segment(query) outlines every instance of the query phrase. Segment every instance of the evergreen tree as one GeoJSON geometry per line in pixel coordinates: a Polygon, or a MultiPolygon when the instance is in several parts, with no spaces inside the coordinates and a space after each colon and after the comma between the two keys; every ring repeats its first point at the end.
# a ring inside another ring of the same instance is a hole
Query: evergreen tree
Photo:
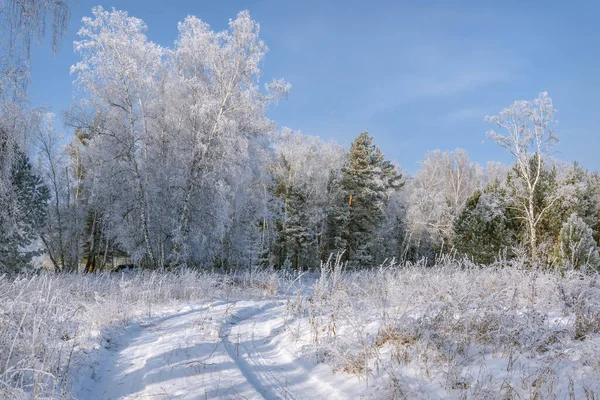
{"type": "Polygon", "coordinates": [[[455,222],[454,229],[455,235],[454,240],[455,248],[459,254],[464,255],[478,263],[485,264],[493,262],[501,253],[511,250],[518,242],[519,227],[513,212],[509,206],[506,192],[497,182],[489,185],[482,193],[479,189],[470,197],[464,209],[455,222]]]}
{"type": "MultiPolygon", "coordinates": [[[[561,186],[565,186],[557,182],[556,176],[559,169],[567,171],[564,181],[567,185],[576,188],[573,194],[567,201],[563,200],[556,203],[542,219],[540,228],[542,235],[555,242],[558,238],[564,223],[575,213],[580,218],[592,229],[595,240],[599,239],[598,235],[600,184],[597,173],[590,173],[584,170],[576,163],[569,167],[565,165],[554,168],[551,176],[552,184],[548,185],[550,190],[559,190],[561,186]]],[[[542,202],[544,197],[545,193],[541,192],[538,197],[542,202]]]]}
{"type": "Polygon", "coordinates": [[[17,149],[12,168],[12,186],[14,193],[10,204],[4,204],[5,210],[0,215],[0,271],[16,271],[25,267],[32,257],[40,253],[38,249],[34,248],[34,242],[38,237],[39,230],[43,227],[47,214],[47,202],[49,198],[48,188],[42,183],[42,179],[33,173],[30,162],[25,154],[17,149]]]}
{"type": "MultiPolygon", "coordinates": [[[[277,260],[276,264],[280,266],[284,264],[286,260],[291,260],[293,267],[298,270],[302,269],[303,265],[310,264],[310,247],[313,247],[315,243],[315,233],[310,224],[308,205],[306,192],[306,188],[301,184],[290,185],[285,179],[279,179],[276,183],[274,193],[282,202],[282,208],[281,217],[277,224],[278,238],[276,242],[275,251],[277,260]]],[[[282,154],[280,156],[283,169],[290,171],[290,164],[282,154]]]]}
{"type": "Polygon", "coordinates": [[[327,189],[328,194],[327,217],[324,246],[322,253],[321,261],[326,262],[330,254],[337,254],[345,251],[347,247],[346,234],[346,230],[348,225],[349,215],[349,210],[345,193],[342,186],[342,175],[339,169],[336,173],[332,173],[328,182],[327,189]]]}
{"type": "Polygon", "coordinates": [[[560,232],[560,255],[564,264],[572,268],[579,269],[586,266],[596,269],[600,268],[600,250],[593,237],[592,230],[583,220],[575,214],[572,214],[566,222],[564,223],[560,232]]]}
{"type": "Polygon", "coordinates": [[[295,187],[288,193],[288,206],[287,220],[285,236],[289,242],[287,247],[292,250],[293,256],[293,265],[296,270],[300,270],[310,256],[310,248],[315,244],[315,232],[310,228],[310,224],[308,212],[306,208],[306,198],[303,188],[299,187],[295,187]],[[301,260],[307,260],[302,264],[301,260]]]}
{"type": "Polygon", "coordinates": [[[374,248],[377,231],[389,199],[390,192],[398,189],[402,186],[401,176],[390,162],[384,159],[383,153],[372,142],[374,138],[364,131],[356,138],[351,147],[346,164],[342,169],[342,177],[341,182],[348,210],[345,234],[346,250],[345,257],[355,265],[367,266],[372,264],[375,260],[374,248]]]}

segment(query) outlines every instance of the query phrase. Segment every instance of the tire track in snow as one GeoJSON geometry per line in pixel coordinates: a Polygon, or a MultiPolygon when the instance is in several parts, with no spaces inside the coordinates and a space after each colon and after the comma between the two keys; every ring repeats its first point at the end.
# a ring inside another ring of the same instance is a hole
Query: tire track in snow
{"type": "Polygon", "coordinates": [[[286,333],[284,320],[285,310],[285,302],[280,300],[256,302],[240,309],[228,318],[223,326],[223,342],[229,355],[252,387],[266,399],[302,399],[325,398],[340,399],[355,395],[360,387],[360,383],[350,390],[348,384],[352,377],[335,375],[328,366],[322,365],[318,367],[311,362],[300,358],[292,352],[293,345],[286,333]]]}
{"type": "Polygon", "coordinates": [[[257,350],[254,344],[254,331],[252,330],[251,346],[250,350],[244,343],[236,343],[232,342],[231,333],[232,327],[254,318],[262,314],[269,309],[283,305],[283,302],[270,302],[260,307],[252,306],[244,308],[233,315],[226,321],[223,331],[224,345],[228,353],[249,383],[267,400],[276,399],[296,399],[292,392],[286,387],[286,382],[280,379],[273,370],[273,366],[269,366],[266,361],[257,350]],[[246,350],[247,361],[240,352],[241,347],[246,350]],[[253,350],[258,357],[253,356],[253,350]]]}
{"type": "Polygon", "coordinates": [[[77,397],[84,399],[117,399],[150,397],[176,399],[233,398],[258,399],[350,398],[357,393],[358,385],[348,389],[348,377],[336,375],[325,365],[317,366],[293,354],[294,342],[285,329],[285,301],[272,300],[243,300],[233,303],[223,301],[200,306],[195,305],[184,310],[138,324],[114,339],[120,345],[113,349],[101,349],[97,355],[93,375],[80,383],[77,397]]]}

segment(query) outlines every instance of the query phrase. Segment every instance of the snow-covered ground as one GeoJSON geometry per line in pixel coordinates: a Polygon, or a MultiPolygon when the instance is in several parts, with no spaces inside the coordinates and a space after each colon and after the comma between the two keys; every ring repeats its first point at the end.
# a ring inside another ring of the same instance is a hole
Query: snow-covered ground
{"type": "Polygon", "coordinates": [[[133,325],[98,352],[95,362],[78,382],[75,393],[78,399],[181,398],[189,399],[226,398],[278,399],[349,398],[364,386],[356,377],[334,374],[327,365],[314,363],[304,358],[286,329],[284,300],[219,301],[185,307],[168,316],[152,319],[133,325]]]}
{"type": "Polygon", "coordinates": [[[23,277],[16,281],[0,278],[0,387],[0,397],[15,398],[141,399],[148,398],[182,399],[231,398],[247,399],[444,398],[529,399],[564,398],[596,398],[600,392],[600,280],[597,273],[533,271],[508,263],[484,268],[450,260],[433,268],[417,264],[348,272],[338,262],[324,266],[319,275],[299,279],[272,271],[234,276],[191,272],[133,274],[129,276],[96,275],[23,277]]]}

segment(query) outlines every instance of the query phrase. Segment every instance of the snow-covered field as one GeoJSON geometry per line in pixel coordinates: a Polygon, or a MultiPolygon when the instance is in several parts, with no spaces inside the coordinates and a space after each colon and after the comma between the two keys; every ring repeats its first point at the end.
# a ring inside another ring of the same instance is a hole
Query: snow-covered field
{"type": "Polygon", "coordinates": [[[482,268],[453,260],[444,260],[431,269],[423,265],[390,266],[354,272],[344,271],[340,263],[326,264],[318,275],[295,276],[272,272],[232,275],[189,272],[100,275],[44,275],[0,280],[0,398],[58,397],[88,399],[184,398],[189,399],[222,398],[333,398],[529,398],[597,398],[600,393],[600,280],[597,273],[530,271],[508,263],[482,268]]]}

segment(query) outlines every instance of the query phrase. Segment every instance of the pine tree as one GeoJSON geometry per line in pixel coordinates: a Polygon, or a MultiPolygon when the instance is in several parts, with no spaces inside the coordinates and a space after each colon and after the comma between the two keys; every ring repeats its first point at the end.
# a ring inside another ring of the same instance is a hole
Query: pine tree
{"type": "Polygon", "coordinates": [[[373,139],[367,132],[363,132],[356,138],[351,147],[346,164],[342,169],[341,185],[343,189],[348,210],[347,225],[344,236],[346,247],[345,257],[355,265],[371,265],[374,260],[374,247],[377,231],[384,213],[389,197],[390,191],[397,190],[401,187],[401,176],[390,162],[384,159],[383,153],[372,143],[373,139]]]}
{"type": "Polygon", "coordinates": [[[327,188],[328,196],[328,203],[326,211],[327,216],[324,245],[322,250],[321,261],[326,262],[330,254],[338,254],[345,251],[347,247],[346,234],[346,230],[348,225],[349,215],[349,210],[345,193],[342,186],[342,178],[341,171],[337,170],[336,173],[332,173],[328,182],[327,188]]]}
{"type": "Polygon", "coordinates": [[[6,209],[0,215],[0,264],[0,271],[16,271],[26,267],[33,256],[37,255],[41,252],[34,247],[34,242],[45,222],[47,215],[47,202],[49,198],[48,188],[43,184],[42,179],[33,173],[31,165],[25,153],[16,149],[16,155],[12,167],[12,188],[14,195],[10,204],[5,204],[6,209]]]}
{"type": "MultiPolygon", "coordinates": [[[[282,266],[286,260],[291,260],[293,267],[297,270],[301,270],[303,265],[308,264],[310,257],[310,248],[315,246],[315,233],[310,224],[306,190],[302,184],[290,185],[283,179],[279,179],[276,184],[274,192],[277,197],[281,199],[282,203],[281,217],[277,224],[278,238],[275,251],[277,255],[277,265],[282,266]]],[[[282,166],[285,170],[290,170],[290,165],[284,156],[280,155],[282,166]]]]}
{"type": "Polygon", "coordinates": [[[513,211],[510,209],[505,190],[497,182],[489,185],[484,191],[477,190],[469,199],[463,211],[456,220],[454,226],[455,236],[453,242],[458,253],[467,257],[477,263],[488,264],[494,261],[499,255],[512,249],[518,242],[519,227],[513,211]]]}
{"type": "MultiPolygon", "coordinates": [[[[593,174],[584,170],[575,162],[571,167],[565,165],[553,168],[552,172],[549,176],[551,180],[548,190],[560,190],[561,186],[571,186],[576,188],[574,194],[568,200],[557,201],[555,205],[549,209],[540,222],[540,229],[542,236],[551,241],[553,246],[558,239],[564,223],[569,219],[571,215],[575,214],[585,222],[593,231],[594,238],[598,241],[598,228],[599,218],[598,210],[600,195],[600,183],[597,174],[593,174]],[[559,168],[567,172],[564,182],[557,182],[556,175],[559,168]]],[[[541,192],[539,196],[540,204],[548,194],[541,192]]]]}
{"type": "Polygon", "coordinates": [[[586,266],[596,269],[600,268],[600,250],[593,237],[592,229],[579,217],[573,213],[564,224],[560,232],[560,253],[563,263],[572,268],[579,269],[586,266]]]}

